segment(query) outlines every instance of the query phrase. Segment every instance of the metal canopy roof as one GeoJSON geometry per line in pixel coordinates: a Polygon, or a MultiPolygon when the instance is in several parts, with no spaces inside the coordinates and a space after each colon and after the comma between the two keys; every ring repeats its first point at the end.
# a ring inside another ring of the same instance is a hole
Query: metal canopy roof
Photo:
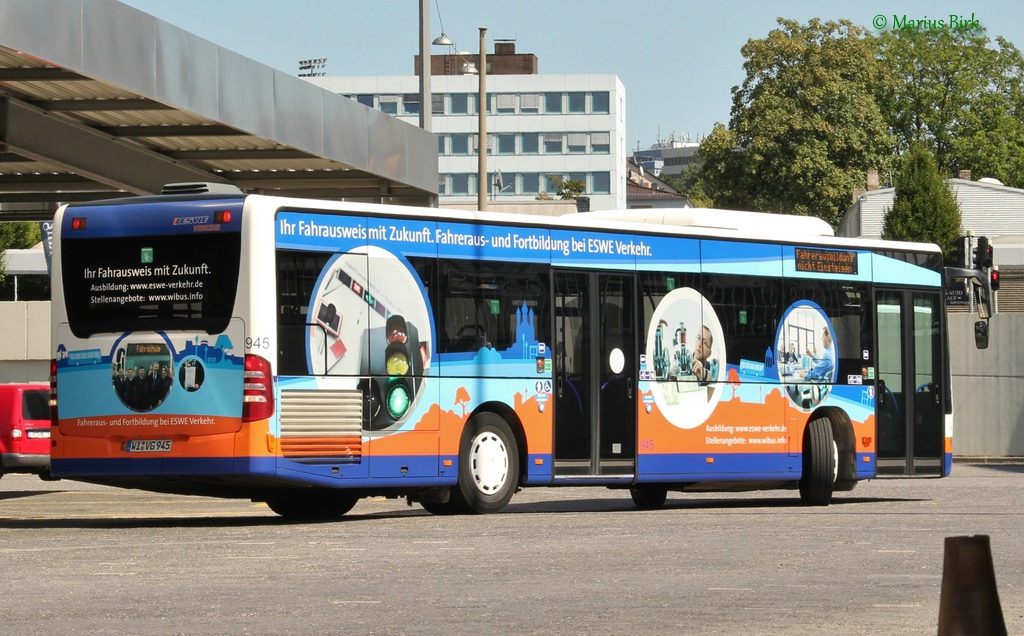
{"type": "Polygon", "coordinates": [[[0,201],[6,218],[40,218],[40,211],[53,209],[55,203],[159,192],[165,183],[205,181],[236,184],[243,192],[437,206],[437,138],[429,132],[223,48],[114,0],[4,0],[0,5],[0,201]]]}

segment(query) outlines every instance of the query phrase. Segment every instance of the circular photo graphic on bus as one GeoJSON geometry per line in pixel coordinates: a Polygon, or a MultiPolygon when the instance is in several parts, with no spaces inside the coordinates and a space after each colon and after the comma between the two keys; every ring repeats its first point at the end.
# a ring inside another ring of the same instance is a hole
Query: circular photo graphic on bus
{"type": "Polygon", "coordinates": [[[132,410],[141,412],[150,411],[163,403],[171,389],[173,368],[173,361],[170,349],[165,342],[126,343],[115,351],[112,364],[112,383],[114,390],[123,404],[132,410]]]}
{"type": "Polygon", "coordinates": [[[414,410],[422,394],[431,359],[432,335],[431,314],[425,292],[418,277],[404,259],[377,246],[368,246],[337,255],[329,260],[322,271],[309,307],[310,325],[306,338],[308,366],[311,374],[352,377],[352,387],[363,392],[366,419],[372,431],[398,429],[414,410]]]}
{"type": "Polygon", "coordinates": [[[726,358],[721,324],[709,301],[693,288],[679,288],[668,293],[655,308],[648,334],[646,354],[649,368],[653,365],[656,380],[651,384],[655,403],[668,421],[679,428],[690,429],[699,426],[709,417],[720,397],[724,384],[726,358]]]}
{"type": "Polygon", "coordinates": [[[203,363],[199,358],[193,357],[186,357],[181,363],[178,374],[178,382],[185,391],[192,392],[199,390],[205,381],[205,372],[203,363]]]}
{"type": "Polygon", "coordinates": [[[836,376],[838,358],[835,343],[835,332],[827,316],[817,304],[806,300],[796,302],[787,309],[777,333],[776,357],[780,379],[792,403],[801,409],[810,410],[822,402],[827,396],[836,376]]]}

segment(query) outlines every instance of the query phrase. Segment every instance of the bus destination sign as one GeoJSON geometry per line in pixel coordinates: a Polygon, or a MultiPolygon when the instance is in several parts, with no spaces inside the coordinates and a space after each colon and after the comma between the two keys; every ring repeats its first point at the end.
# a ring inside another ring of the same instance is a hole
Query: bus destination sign
{"type": "Polygon", "coordinates": [[[795,248],[795,262],[796,270],[800,272],[809,272],[823,274],[835,274],[854,275],[858,274],[857,252],[845,251],[799,248],[795,248]]]}

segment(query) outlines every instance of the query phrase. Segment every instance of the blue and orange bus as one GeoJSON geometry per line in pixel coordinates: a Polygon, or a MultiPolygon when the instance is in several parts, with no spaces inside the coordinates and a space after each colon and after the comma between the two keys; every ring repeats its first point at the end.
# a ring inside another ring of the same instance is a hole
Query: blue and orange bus
{"type": "Polygon", "coordinates": [[[523,486],[592,485],[626,490],[643,509],[660,507],[670,492],[793,488],[807,504],[823,505],[861,480],[883,476],[946,476],[950,471],[952,418],[940,249],[932,245],[836,238],[826,223],[807,218],[710,210],[595,212],[553,218],[197,191],[78,204],[59,209],[54,223],[52,471],[56,477],[165,492],[251,498],[288,517],[338,517],[364,496],[405,497],[435,514],[500,511],[523,486]]]}

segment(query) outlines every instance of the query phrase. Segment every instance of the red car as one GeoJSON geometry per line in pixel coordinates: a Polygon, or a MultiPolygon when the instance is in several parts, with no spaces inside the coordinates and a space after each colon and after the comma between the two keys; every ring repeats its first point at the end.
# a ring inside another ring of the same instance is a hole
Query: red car
{"type": "Polygon", "coordinates": [[[45,384],[0,384],[0,476],[6,473],[35,473],[46,479],[50,474],[50,429],[49,386],[45,384]]]}

